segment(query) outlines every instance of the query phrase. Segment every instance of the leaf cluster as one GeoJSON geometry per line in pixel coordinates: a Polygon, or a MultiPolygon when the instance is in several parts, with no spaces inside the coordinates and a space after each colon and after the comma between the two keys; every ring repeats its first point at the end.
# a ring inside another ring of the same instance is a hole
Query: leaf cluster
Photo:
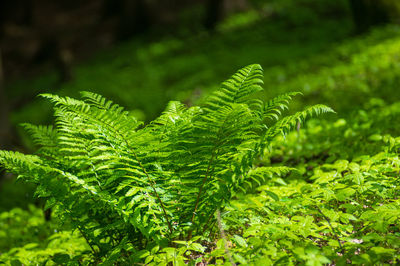
{"type": "Polygon", "coordinates": [[[0,163],[20,177],[37,184],[36,195],[47,199],[46,208],[53,208],[78,231],[91,247],[94,262],[132,261],[135,251],[157,246],[166,247],[177,241],[191,240],[193,235],[204,236],[215,228],[215,213],[217,209],[222,209],[239,191],[243,191],[254,182],[270,174],[287,173],[287,168],[255,168],[254,164],[274,137],[280,134],[286,134],[309,116],[332,111],[328,106],[316,105],[289,116],[281,117],[282,111],[288,108],[288,103],[296,93],[288,93],[265,102],[251,97],[262,90],[263,71],[259,65],[250,65],[240,70],[229,79],[200,106],[187,107],[178,101],[170,102],[161,116],[145,126],[123,108],[99,95],[89,92],[82,92],[82,99],[77,99],[48,94],[41,95],[54,104],[55,126],[36,126],[29,124],[24,125],[39,148],[36,155],[26,155],[16,152],[0,151],[0,163]]]}
{"type": "MultiPolygon", "coordinates": [[[[223,215],[224,227],[232,236],[229,240],[232,246],[232,252],[237,263],[260,265],[269,265],[280,263],[287,265],[295,265],[300,262],[309,265],[321,265],[331,263],[342,265],[349,263],[370,265],[382,263],[395,264],[400,261],[400,240],[398,220],[400,212],[398,173],[400,169],[399,153],[394,151],[400,147],[399,139],[395,145],[387,143],[387,148],[398,147],[372,155],[361,156],[351,161],[339,160],[321,165],[312,171],[311,183],[297,180],[278,181],[271,177],[266,184],[257,188],[257,193],[244,195],[230,204],[223,215]]],[[[225,256],[221,244],[210,255],[217,257],[225,256]]]]}

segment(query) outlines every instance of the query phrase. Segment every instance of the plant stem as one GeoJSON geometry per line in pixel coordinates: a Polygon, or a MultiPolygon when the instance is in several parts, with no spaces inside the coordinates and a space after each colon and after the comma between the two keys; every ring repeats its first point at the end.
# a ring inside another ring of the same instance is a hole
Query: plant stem
{"type": "Polygon", "coordinates": [[[89,241],[86,235],[82,230],[80,226],[77,226],[77,227],[79,231],[86,241],[88,245],[89,245],[91,249],[94,254],[98,254],[97,253],[94,248],[89,241]]]}
{"type": "MultiPolygon", "coordinates": [[[[212,155],[207,168],[206,173],[202,181],[202,183],[199,189],[199,193],[198,191],[196,202],[191,220],[192,225],[193,224],[198,206],[199,205],[200,197],[202,193],[203,188],[209,175],[209,170],[210,172],[211,165],[214,159],[215,153],[215,148],[212,153],[212,155]]],[[[193,229],[191,229],[188,233],[188,240],[190,240],[192,236],[193,229]]]]}
{"type": "Polygon", "coordinates": [[[218,226],[220,233],[221,238],[224,240],[224,246],[226,255],[228,258],[231,264],[231,265],[236,266],[236,265],[231,255],[229,248],[227,244],[227,241],[225,233],[222,227],[221,218],[220,210],[218,207],[217,212],[217,220],[218,226]]]}
{"type": "Polygon", "coordinates": [[[340,248],[343,252],[343,249],[339,238],[330,222],[329,218],[325,216],[317,205],[315,205],[315,206],[318,211],[323,217],[327,222],[330,227],[333,234],[337,240],[340,248]]]}
{"type": "Polygon", "coordinates": [[[168,218],[168,216],[164,205],[160,197],[155,188],[155,183],[153,179],[150,176],[142,165],[138,158],[136,153],[132,150],[134,155],[139,165],[140,166],[150,182],[150,186],[151,186],[158,200],[159,201],[165,217],[168,224],[169,229],[171,234],[172,234],[173,230],[172,226],[168,218]]]}

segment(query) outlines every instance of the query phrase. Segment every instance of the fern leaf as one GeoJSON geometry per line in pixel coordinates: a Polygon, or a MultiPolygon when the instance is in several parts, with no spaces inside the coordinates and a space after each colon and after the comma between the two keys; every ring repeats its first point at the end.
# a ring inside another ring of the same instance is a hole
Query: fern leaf
{"type": "Polygon", "coordinates": [[[57,158],[58,152],[57,146],[58,144],[58,135],[56,130],[51,126],[38,126],[27,123],[21,124],[21,125],[30,135],[35,145],[37,145],[39,148],[38,152],[46,156],[53,158],[57,158]]]}
{"type": "Polygon", "coordinates": [[[266,181],[267,178],[271,178],[274,176],[282,176],[286,175],[290,172],[295,171],[297,171],[297,169],[283,166],[276,166],[272,167],[260,167],[254,168],[249,171],[246,176],[246,180],[250,180],[253,181],[259,185],[266,181]]]}
{"type": "Polygon", "coordinates": [[[306,119],[315,115],[319,115],[325,113],[334,113],[334,110],[322,104],[318,104],[307,108],[305,110],[298,112],[293,115],[287,116],[283,118],[276,123],[272,126],[266,131],[266,139],[270,140],[274,137],[279,134],[285,135],[291,130],[296,127],[297,124],[305,121],[306,119]]]}
{"type": "Polygon", "coordinates": [[[263,90],[262,86],[263,82],[263,71],[260,65],[254,64],[243,68],[236,73],[229,79],[221,84],[221,88],[210,96],[206,104],[205,105],[204,110],[216,110],[222,106],[228,105],[234,103],[240,103],[248,101],[248,97],[255,93],[263,90]]]}
{"type": "Polygon", "coordinates": [[[273,120],[278,120],[280,116],[285,109],[288,109],[288,106],[293,97],[302,93],[298,92],[290,92],[278,96],[272,99],[265,104],[263,108],[263,119],[267,118],[273,120]]]}

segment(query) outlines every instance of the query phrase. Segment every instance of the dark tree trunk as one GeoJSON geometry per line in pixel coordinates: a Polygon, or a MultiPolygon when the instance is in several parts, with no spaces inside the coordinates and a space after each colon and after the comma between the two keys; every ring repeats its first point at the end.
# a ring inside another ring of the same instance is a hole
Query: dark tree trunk
{"type": "Polygon", "coordinates": [[[361,33],[366,31],[372,26],[387,23],[390,21],[389,11],[381,1],[377,0],[350,0],[350,5],[357,33],[361,33]]]}
{"type": "Polygon", "coordinates": [[[9,118],[9,103],[6,98],[6,95],[4,87],[4,78],[2,64],[2,59],[1,48],[0,50],[0,149],[7,149],[11,147],[11,128],[9,118]]]}
{"type": "Polygon", "coordinates": [[[32,8],[33,10],[33,0],[16,0],[12,1],[0,1],[0,24],[7,22],[12,22],[19,25],[30,26],[32,25],[33,19],[32,8]]]}
{"type": "Polygon", "coordinates": [[[206,7],[206,17],[204,23],[205,28],[210,31],[214,30],[218,22],[222,19],[223,11],[223,7],[224,1],[222,0],[207,0],[206,7]]]}
{"type": "Polygon", "coordinates": [[[49,61],[53,63],[55,68],[59,74],[59,78],[58,82],[63,83],[72,80],[72,68],[73,54],[70,49],[62,46],[61,42],[56,34],[50,34],[50,35],[42,37],[42,43],[39,50],[37,52],[32,61],[32,65],[43,63],[49,61]]]}
{"type": "Polygon", "coordinates": [[[151,24],[150,22],[148,6],[146,0],[105,0],[103,6],[103,19],[111,17],[117,17],[118,22],[117,29],[117,40],[125,40],[131,38],[132,36],[146,32],[149,28],[151,24]]]}

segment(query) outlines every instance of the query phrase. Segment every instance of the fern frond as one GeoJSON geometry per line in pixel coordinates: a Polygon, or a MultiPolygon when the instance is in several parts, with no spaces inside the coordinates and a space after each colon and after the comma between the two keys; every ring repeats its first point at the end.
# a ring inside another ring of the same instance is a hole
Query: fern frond
{"type": "Polygon", "coordinates": [[[58,135],[56,130],[51,125],[47,126],[40,125],[38,126],[27,123],[20,124],[30,135],[35,145],[37,145],[39,149],[38,152],[43,155],[48,156],[55,159],[58,154],[57,144],[58,146],[58,135]]]}
{"type": "MultiPolygon", "coordinates": [[[[100,187],[104,185],[102,179],[106,179],[111,174],[120,173],[120,179],[127,178],[134,172],[133,180],[143,179],[145,184],[154,188],[152,193],[156,197],[159,204],[163,205],[161,198],[156,191],[155,185],[150,173],[145,164],[141,162],[134,142],[135,130],[140,123],[121,108],[110,101],[106,101],[103,97],[89,93],[83,93],[89,103],[69,101],[63,98],[55,97],[51,95],[45,95],[56,102],[56,112],[58,129],[61,134],[60,139],[61,151],[66,154],[67,162],[65,162],[69,167],[73,167],[78,176],[93,185],[98,184],[100,187]],[[118,166],[118,172],[111,166],[118,166]]],[[[151,209],[146,213],[155,212],[154,208],[156,204],[151,205],[148,196],[146,205],[151,209]]],[[[168,222],[168,215],[165,209],[164,214],[168,222]]],[[[139,229],[149,232],[140,225],[139,229]]],[[[137,206],[143,205],[143,202],[137,202],[137,206]]],[[[140,215],[141,219],[148,215],[140,215]]],[[[135,226],[141,224],[135,222],[135,226]]]]}
{"type": "Polygon", "coordinates": [[[290,102],[294,96],[300,95],[303,93],[297,92],[290,92],[278,96],[268,101],[263,107],[263,113],[262,115],[264,119],[278,120],[280,115],[281,115],[283,110],[287,109],[290,102]]]}
{"type": "Polygon", "coordinates": [[[222,106],[223,106],[235,103],[242,103],[247,101],[249,96],[255,93],[263,90],[262,86],[263,82],[263,71],[261,66],[257,64],[253,64],[243,68],[236,73],[229,79],[221,84],[221,88],[212,94],[208,99],[204,107],[205,111],[217,110],[222,106]]]}
{"type": "MultiPolygon", "coordinates": [[[[40,166],[42,162],[39,156],[33,155],[26,155],[18,152],[6,151],[0,150],[0,165],[2,165],[6,168],[19,175],[19,177],[28,177],[30,173],[40,166]]],[[[32,178],[35,176],[31,176],[32,178]]]]}
{"type": "MultiPolygon", "coordinates": [[[[246,176],[246,181],[250,181],[249,180],[253,181],[259,185],[266,181],[267,178],[271,178],[274,176],[282,176],[286,175],[290,172],[295,171],[298,169],[289,167],[281,166],[275,166],[273,167],[260,167],[254,168],[249,171],[246,176]]],[[[247,183],[251,186],[252,186],[252,182],[247,183]]]]}
{"type": "MultiPolygon", "coordinates": [[[[229,159],[233,158],[236,151],[235,146],[249,139],[257,137],[255,133],[258,128],[258,123],[256,114],[249,107],[246,103],[250,103],[249,96],[263,89],[261,87],[263,75],[261,66],[257,65],[251,65],[240,70],[229,79],[221,85],[221,89],[211,95],[203,107],[204,113],[200,116],[194,118],[194,129],[191,135],[195,139],[196,147],[192,148],[188,147],[195,154],[201,156],[191,156],[197,163],[195,166],[197,170],[195,176],[192,169],[187,169],[189,170],[183,178],[192,180],[189,184],[193,185],[193,178],[198,180],[196,184],[199,186],[191,218],[191,223],[194,223],[198,209],[203,209],[213,205],[217,202],[222,195],[226,195],[229,199],[229,193],[226,193],[232,179],[227,171],[220,171],[221,166],[226,166],[229,170],[229,159]],[[204,190],[208,191],[208,195],[203,196],[204,190]],[[222,182],[226,184],[216,186],[222,182]]],[[[187,202],[192,202],[190,198],[186,196],[183,200],[187,202]]],[[[206,218],[198,215],[199,220],[206,218]]]]}
{"type": "Polygon", "coordinates": [[[171,101],[161,116],[145,126],[122,107],[95,93],[82,92],[82,100],[48,94],[41,96],[54,103],[56,127],[24,124],[25,129],[32,135],[34,141],[40,148],[37,156],[10,152],[0,151],[0,164],[23,177],[39,184],[36,194],[47,198],[50,205],[61,209],[100,252],[106,255],[127,237],[138,245],[143,245],[143,237],[161,244],[167,238],[173,238],[186,231],[190,239],[193,230],[202,231],[202,226],[213,220],[215,210],[222,208],[238,190],[245,189],[247,185],[262,184],[269,177],[284,175],[293,169],[285,167],[255,167],[254,162],[263,152],[266,145],[278,134],[285,134],[310,116],[333,111],[328,106],[316,105],[290,116],[280,118],[282,111],[288,108],[288,102],[299,93],[287,93],[266,102],[251,97],[262,89],[262,68],[258,65],[250,65],[240,70],[221,85],[220,89],[211,95],[203,105],[188,108],[181,102],[171,101]],[[116,236],[124,236],[115,241],[110,239],[116,236]]]}
{"type": "Polygon", "coordinates": [[[47,93],[43,93],[45,94],[41,94],[38,96],[45,98],[49,100],[57,106],[60,105],[76,106],[80,106],[84,105],[84,102],[80,100],[75,99],[70,97],[62,97],[60,96],[47,93]]]}
{"type": "Polygon", "coordinates": [[[185,105],[178,101],[170,101],[167,105],[166,109],[165,110],[160,117],[153,121],[153,123],[155,123],[163,125],[167,125],[169,123],[175,124],[181,117],[187,109],[185,105]]]}
{"type": "Polygon", "coordinates": [[[104,97],[98,94],[91,92],[85,91],[81,91],[81,95],[85,102],[92,106],[97,107],[97,108],[109,111],[111,113],[115,113],[120,114],[127,115],[130,114],[126,111],[124,111],[124,108],[114,103],[110,100],[108,100],[104,97]]]}
{"type": "Polygon", "coordinates": [[[320,104],[311,106],[302,111],[298,112],[294,114],[283,118],[277,122],[267,130],[265,136],[266,136],[266,140],[270,140],[274,137],[279,134],[286,135],[291,130],[296,127],[297,124],[305,121],[306,119],[315,115],[319,115],[325,113],[334,113],[334,110],[327,106],[320,104]]]}
{"type": "MultiPolygon", "coordinates": [[[[102,132],[102,134],[108,134],[118,139],[123,139],[127,145],[135,130],[141,123],[137,121],[134,117],[117,105],[113,105],[111,101],[106,101],[99,95],[96,99],[96,94],[91,94],[92,97],[90,101],[94,102],[94,105],[88,104],[82,101],[74,100],[68,97],[61,97],[49,94],[41,95],[47,98],[54,102],[56,107],[57,124],[68,132],[71,127],[71,122],[75,126],[79,126],[84,129],[91,130],[91,132],[99,132],[98,127],[100,127],[106,132],[102,132]],[[110,110],[104,109],[108,106],[110,106],[110,110]],[[84,126],[85,124],[91,126],[92,128],[84,126]],[[105,106],[101,107],[102,103],[105,106]]],[[[88,97],[88,94],[84,94],[88,97]]]]}

